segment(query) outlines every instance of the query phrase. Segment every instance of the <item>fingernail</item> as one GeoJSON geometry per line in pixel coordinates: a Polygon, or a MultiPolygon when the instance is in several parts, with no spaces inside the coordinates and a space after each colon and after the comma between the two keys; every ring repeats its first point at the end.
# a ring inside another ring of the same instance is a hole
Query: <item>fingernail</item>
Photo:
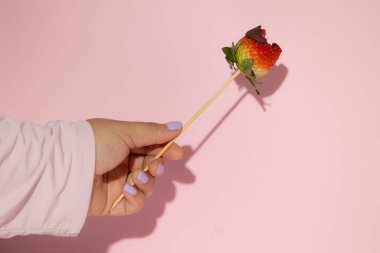
{"type": "Polygon", "coordinates": [[[160,163],[156,171],[157,172],[155,173],[160,175],[164,173],[164,168],[163,164],[160,163]]]}
{"type": "Polygon", "coordinates": [[[137,193],[137,189],[133,186],[127,183],[126,182],[124,189],[128,194],[132,195],[136,195],[137,193]]]}
{"type": "Polygon", "coordinates": [[[169,130],[177,130],[181,128],[182,128],[182,123],[179,121],[170,121],[172,122],[168,122],[166,125],[169,130]]]}
{"type": "Polygon", "coordinates": [[[142,183],[144,184],[148,182],[149,181],[149,177],[144,171],[140,170],[139,171],[137,176],[137,180],[142,183]]]}

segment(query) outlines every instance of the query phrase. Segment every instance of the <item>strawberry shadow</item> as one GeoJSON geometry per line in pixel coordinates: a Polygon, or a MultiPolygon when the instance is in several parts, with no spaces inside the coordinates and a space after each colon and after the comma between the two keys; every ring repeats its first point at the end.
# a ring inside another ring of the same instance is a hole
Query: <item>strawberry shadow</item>
{"type": "Polygon", "coordinates": [[[261,94],[257,95],[251,84],[249,82],[244,76],[243,74],[240,74],[235,80],[240,90],[246,90],[246,91],[235,104],[233,107],[236,107],[247,95],[252,95],[262,108],[264,112],[271,105],[265,101],[268,97],[272,96],[278,90],[285,80],[288,73],[288,69],[284,64],[280,64],[273,67],[269,73],[265,76],[258,79],[259,83],[257,87],[261,94]]]}
{"type": "Polygon", "coordinates": [[[193,151],[193,155],[200,150],[200,149],[227,118],[236,108],[248,95],[252,95],[260,105],[265,112],[266,110],[265,106],[271,105],[265,102],[263,99],[272,95],[277,91],[284,81],[287,75],[288,71],[285,65],[281,64],[277,66],[274,66],[270,72],[265,77],[258,79],[262,84],[257,87],[260,89],[261,94],[258,96],[255,90],[250,83],[243,74],[240,74],[235,80],[239,90],[246,90],[243,94],[230,108],[223,116],[218,122],[209,132],[193,151]]]}
{"type": "Polygon", "coordinates": [[[157,221],[164,213],[166,203],[172,202],[175,198],[176,193],[175,182],[186,184],[191,184],[195,182],[195,178],[187,164],[191,158],[196,154],[219,127],[235,109],[247,96],[252,95],[260,105],[264,111],[271,104],[266,103],[265,99],[271,96],[277,91],[284,81],[289,70],[282,64],[274,67],[268,75],[258,80],[264,84],[258,86],[262,95],[258,96],[248,80],[241,74],[235,80],[239,90],[246,90],[243,94],[231,107],[195,148],[188,146],[184,146],[186,154],[183,160],[171,162],[171,160],[165,164],[165,175],[158,180],[156,185],[155,192],[152,197],[147,200],[143,209],[137,214],[125,217],[88,217],[84,226],[79,236],[74,238],[46,236],[39,236],[35,235],[18,237],[6,240],[0,240],[0,253],[16,253],[20,252],[39,253],[53,252],[58,253],[69,252],[74,253],[79,252],[106,253],[111,245],[118,241],[125,239],[147,237],[154,231],[157,225],[157,221]]]}

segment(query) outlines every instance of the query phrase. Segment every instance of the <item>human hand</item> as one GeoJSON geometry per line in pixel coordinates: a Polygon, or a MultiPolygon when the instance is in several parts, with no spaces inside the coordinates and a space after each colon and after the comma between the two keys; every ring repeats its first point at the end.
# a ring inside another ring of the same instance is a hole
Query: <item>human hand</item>
{"type": "Polygon", "coordinates": [[[89,207],[88,215],[114,215],[112,216],[129,215],[138,212],[143,206],[145,199],[152,194],[156,177],[162,175],[164,168],[164,159],[177,160],[183,157],[184,153],[183,149],[174,142],[161,158],[154,160],[154,157],[166,143],[172,140],[180,134],[182,130],[182,124],[179,122],[170,122],[167,124],[119,121],[107,119],[90,119],[88,120],[94,132],[96,148],[95,174],[93,183],[92,194],[89,207]],[[110,214],[108,212],[113,203],[119,196],[123,192],[125,197],[115,208],[110,214]],[[146,173],[142,170],[149,164],[149,169],[146,173]],[[134,186],[130,185],[132,181],[136,184],[134,186]]]}

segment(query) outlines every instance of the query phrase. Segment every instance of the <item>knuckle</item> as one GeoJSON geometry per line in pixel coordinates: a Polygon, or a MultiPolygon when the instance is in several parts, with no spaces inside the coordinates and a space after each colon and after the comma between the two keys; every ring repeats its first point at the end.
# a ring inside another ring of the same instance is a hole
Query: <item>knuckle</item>
{"type": "Polygon", "coordinates": [[[154,189],[153,188],[149,190],[145,193],[147,197],[149,197],[154,193],[154,189]]]}
{"type": "Polygon", "coordinates": [[[159,134],[163,131],[162,130],[160,126],[160,124],[152,122],[150,122],[149,124],[150,130],[153,131],[151,132],[155,134],[159,134]]]}
{"type": "Polygon", "coordinates": [[[136,206],[132,206],[128,209],[127,213],[130,215],[134,214],[140,211],[139,210],[136,206]]]}
{"type": "Polygon", "coordinates": [[[154,191],[155,181],[151,176],[150,180],[149,185],[144,191],[144,193],[146,197],[150,197],[153,193],[154,191]]]}
{"type": "Polygon", "coordinates": [[[140,211],[141,211],[144,206],[144,201],[142,201],[138,203],[134,206],[134,210],[132,210],[136,213],[140,211]]]}
{"type": "MultiPolygon", "coordinates": [[[[154,166],[155,161],[154,161],[152,156],[149,155],[145,157],[144,160],[143,164],[144,170],[148,165],[148,170],[150,171],[152,167],[153,166],[154,166]]],[[[148,150],[151,151],[151,150],[152,149],[148,150]]]]}
{"type": "Polygon", "coordinates": [[[143,192],[139,192],[139,196],[136,198],[135,203],[136,206],[142,208],[142,207],[144,204],[145,200],[145,196],[143,192]]]}
{"type": "Polygon", "coordinates": [[[130,207],[129,205],[128,212],[129,214],[133,214],[138,212],[143,208],[144,204],[144,200],[139,198],[138,199],[134,199],[136,200],[130,202],[130,207]]]}

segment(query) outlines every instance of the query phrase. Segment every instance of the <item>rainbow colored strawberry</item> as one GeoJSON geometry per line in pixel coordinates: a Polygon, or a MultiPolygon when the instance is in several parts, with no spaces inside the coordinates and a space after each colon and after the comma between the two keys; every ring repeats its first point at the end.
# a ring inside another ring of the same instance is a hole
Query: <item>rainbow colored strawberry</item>
{"type": "Polygon", "coordinates": [[[279,45],[275,43],[271,44],[268,43],[266,37],[266,31],[259,26],[248,31],[244,37],[237,42],[236,46],[233,42],[231,47],[225,47],[222,49],[226,57],[225,57],[231,68],[236,70],[237,67],[246,77],[252,84],[256,90],[257,94],[260,94],[256,86],[257,82],[255,77],[261,77],[268,73],[278,59],[282,51],[279,45]]]}

